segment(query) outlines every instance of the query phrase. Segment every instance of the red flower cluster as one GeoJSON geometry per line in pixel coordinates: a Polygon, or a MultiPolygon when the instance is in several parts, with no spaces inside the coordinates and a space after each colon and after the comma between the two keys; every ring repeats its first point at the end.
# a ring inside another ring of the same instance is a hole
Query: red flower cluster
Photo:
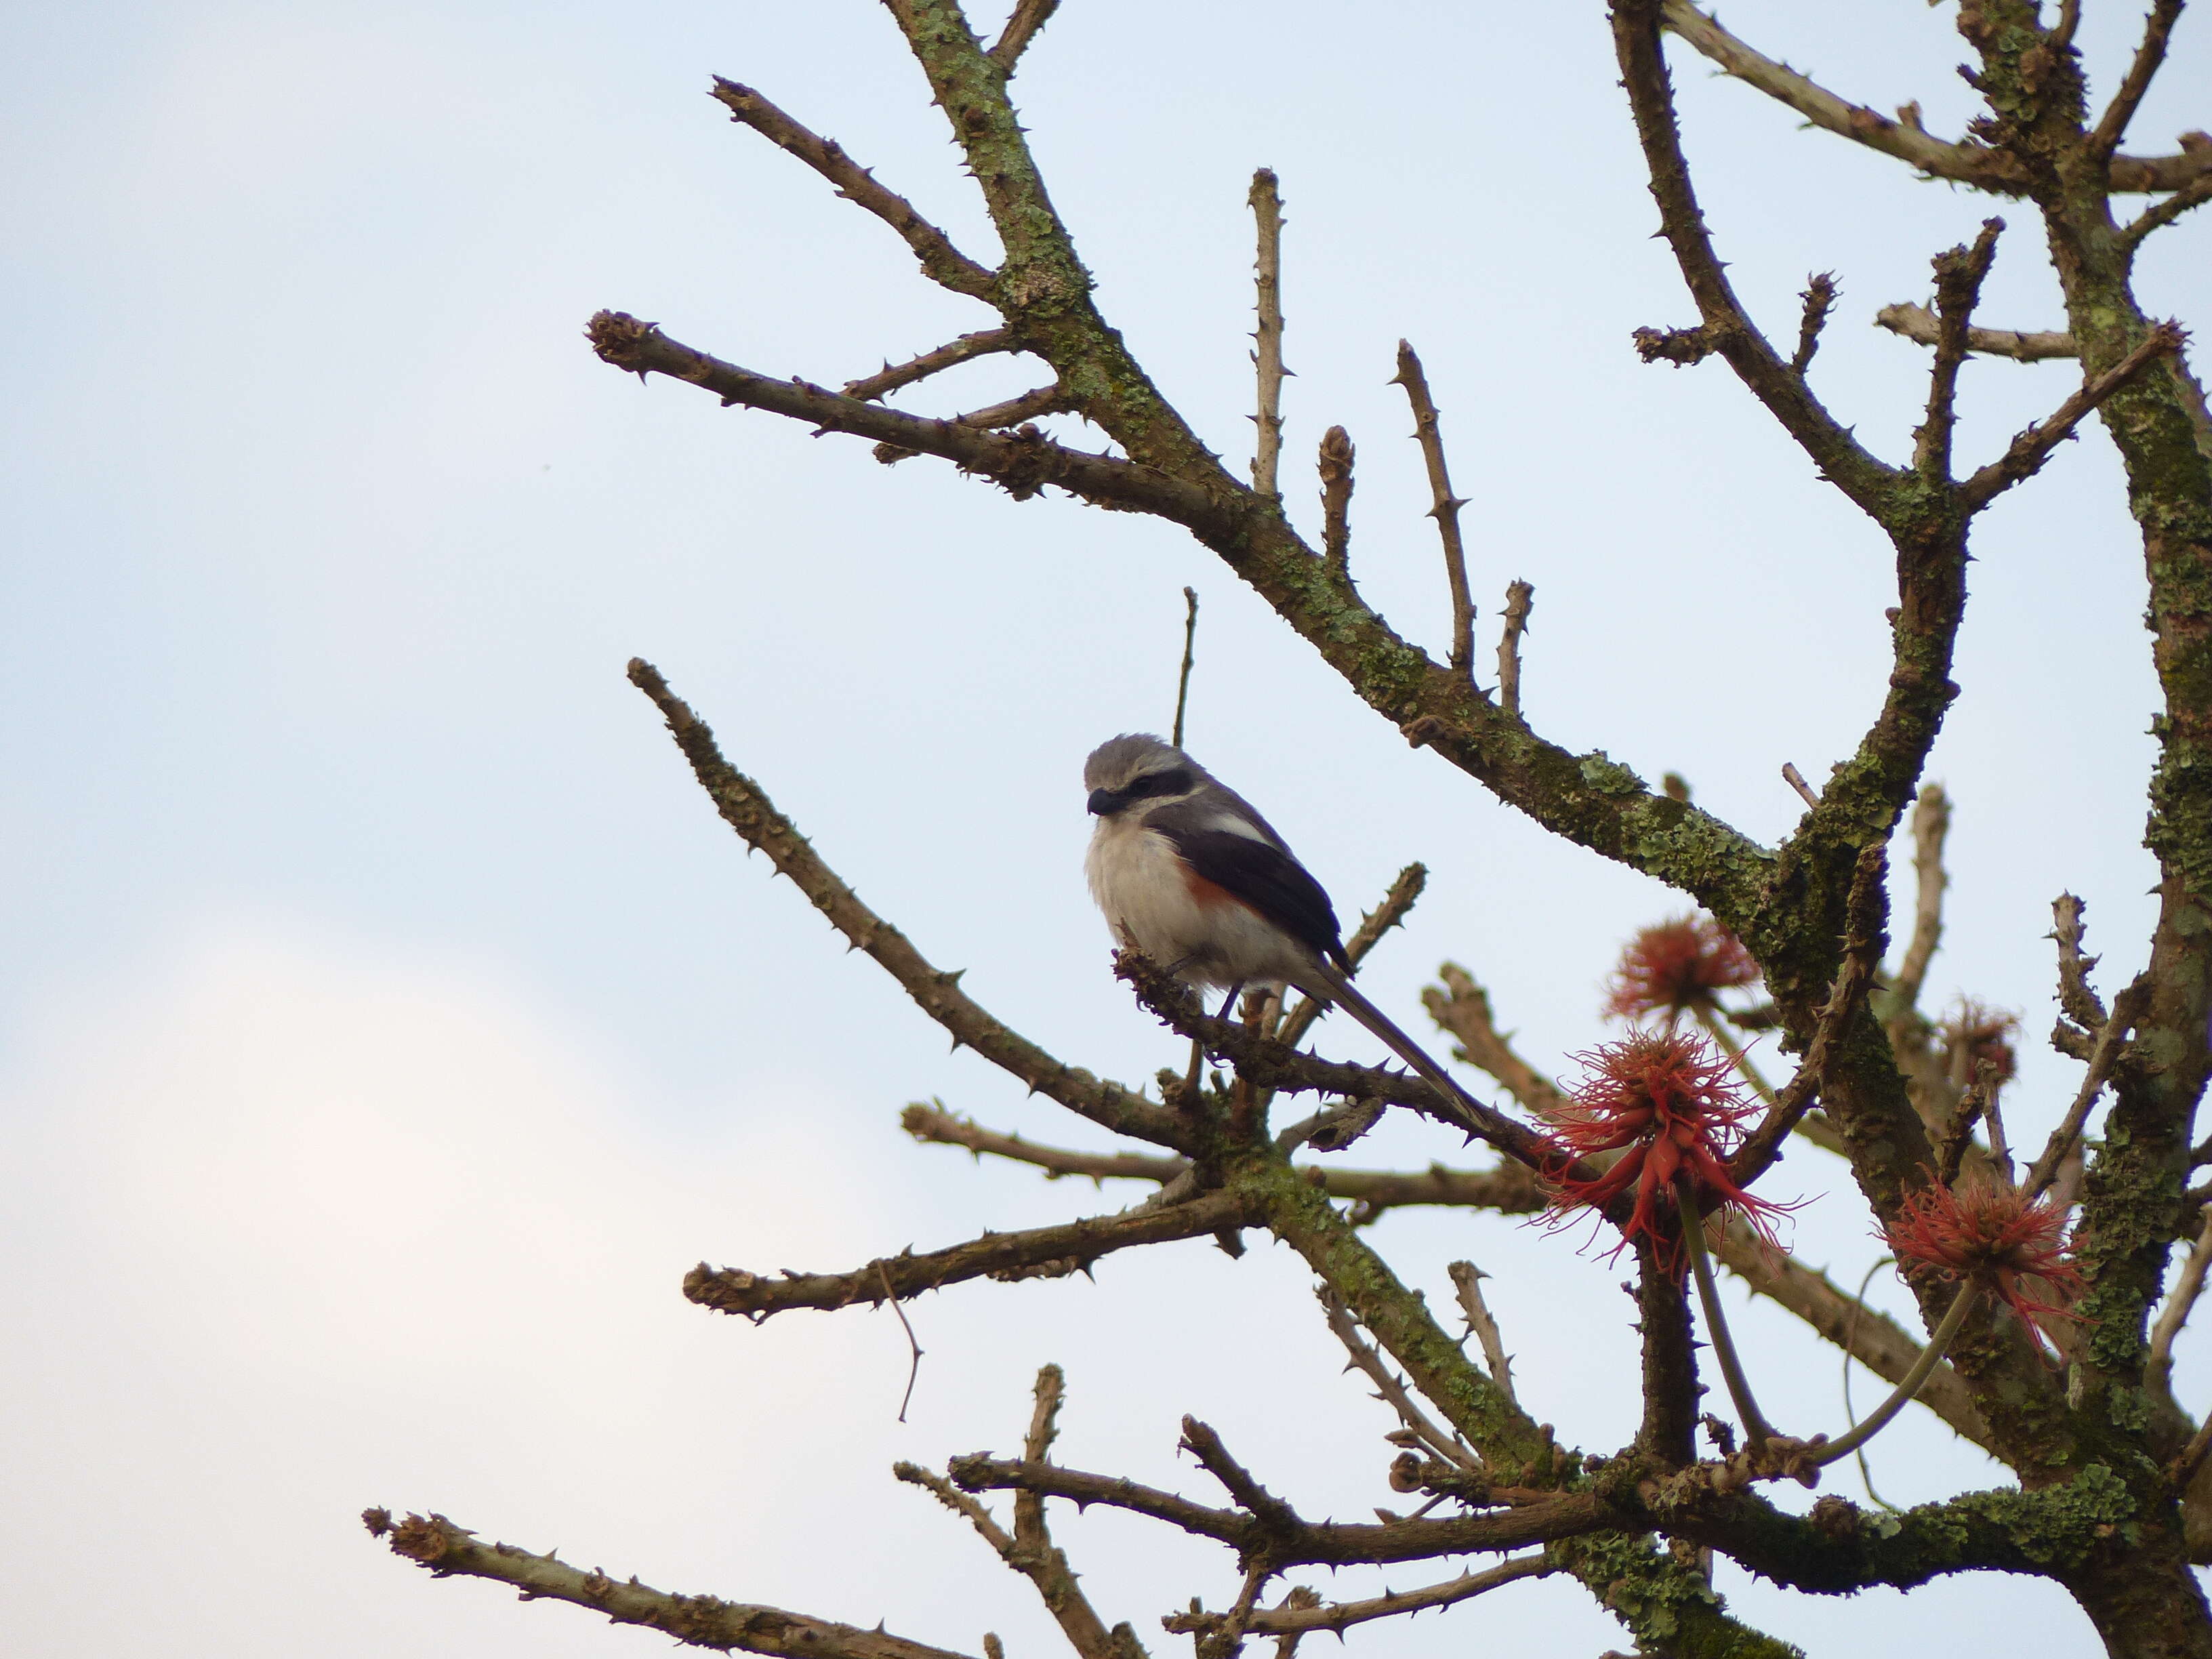
{"type": "Polygon", "coordinates": [[[2068,1305],[2087,1288],[2081,1273],[2065,1255],[2065,1211],[2047,1194],[2030,1202],[2020,1190],[1986,1177],[1969,1177],[1951,1188],[1934,1182],[1909,1196],[1883,1237],[1900,1261],[1933,1268],[1949,1278],[1970,1279],[2003,1302],[2039,1337],[2055,1349],[2048,1319],[2079,1320],[2068,1305]],[[2055,1301],[2029,1290],[2033,1281],[2062,1299],[2055,1301]]]}
{"type": "Polygon", "coordinates": [[[1583,1207],[1601,1207],[1633,1188],[1635,1205],[1622,1227],[1624,1247],[1639,1236],[1650,1240],[1661,1267],[1680,1277],[1687,1263],[1673,1198],[1677,1180],[1686,1179],[1703,1215],[1733,1208],[1772,1244],[1771,1219],[1789,1208],[1756,1197],[1735,1183],[1726,1162],[1744,1137],[1746,1121],[1760,1109],[1735,1076],[1730,1062],[1701,1035],[1654,1027],[1575,1057],[1587,1068],[1585,1080],[1549,1118],[1560,1165],[1551,1176],[1555,1218],[1583,1207]],[[1609,1152],[1620,1155],[1595,1174],[1577,1181],[1566,1172],[1577,1159],[1603,1159],[1609,1152]]]}
{"type": "Polygon", "coordinates": [[[1673,1018],[1697,1007],[1714,1007],[1717,991],[1757,983],[1760,969],[1739,939],[1715,919],[1689,915],[1640,930],[1625,949],[1620,963],[1607,982],[1607,1014],[1636,1020],[1656,1013],[1673,1018]]]}
{"type": "Polygon", "coordinates": [[[1964,1064],[1952,1073],[1970,1085],[1975,1080],[1979,1065],[1985,1062],[1994,1066],[1996,1082],[2008,1082],[2016,1073],[2017,1059],[2014,1041],[2019,1031],[2019,1018],[2010,1013],[1961,996],[1947,1013],[1941,1028],[1948,1054],[1964,1064]]]}

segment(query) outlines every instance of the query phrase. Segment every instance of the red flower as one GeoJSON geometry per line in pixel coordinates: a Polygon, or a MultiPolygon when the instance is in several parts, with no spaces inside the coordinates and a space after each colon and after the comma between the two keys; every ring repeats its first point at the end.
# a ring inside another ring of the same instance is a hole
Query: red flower
{"type": "Polygon", "coordinates": [[[1760,979],[1760,970],[1740,940],[1717,921],[1706,916],[1686,915],[1640,930],[1625,949],[1619,965],[1607,982],[1607,1014],[1632,1019],[1661,1013],[1672,1018],[1694,1008],[1716,1006],[1715,992],[1753,984],[1760,979]]]}
{"type": "Polygon", "coordinates": [[[2067,1305],[2086,1291],[2086,1280],[2065,1255],[2065,1210],[2047,1194],[2030,1202],[2020,1190],[1986,1177],[1968,1177],[1954,1188],[1933,1182],[1908,1196],[1883,1237],[1900,1261],[1932,1268],[1949,1279],[1970,1279],[2003,1302],[2040,1338],[2056,1350],[2048,1319],[2079,1320],[2067,1305]],[[2054,1301],[2029,1289],[2031,1280],[2063,1299],[2054,1301]]]}
{"type": "Polygon", "coordinates": [[[2016,1072],[2017,1060],[2013,1041],[2019,1030],[2018,1017],[1961,996],[1947,1014],[1940,1028],[1948,1055],[1953,1063],[1952,1075],[1970,1085],[1975,1081],[1980,1063],[1992,1065],[1997,1084],[2011,1080],[2016,1072]]]}
{"type": "Polygon", "coordinates": [[[1633,1031],[1626,1040],[1575,1056],[1587,1068],[1585,1080],[1549,1118],[1560,1165],[1552,1176],[1554,1218],[1581,1207],[1603,1207],[1633,1188],[1636,1202],[1622,1226],[1624,1246],[1639,1236],[1650,1240],[1662,1268],[1680,1277],[1687,1263],[1673,1195],[1677,1181],[1686,1179],[1701,1212],[1709,1217],[1732,1207],[1773,1245],[1772,1218],[1790,1208],[1757,1198],[1735,1183],[1725,1162],[1745,1136],[1745,1123],[1760,1109],[1738,1081],[1729,1061],[1702,1036],[1662,1027],[1633,1031]],[[1598,1173],[1576,1180],[1568,1172],[1576,1160],[1620,1154],[1598,1173]]]}

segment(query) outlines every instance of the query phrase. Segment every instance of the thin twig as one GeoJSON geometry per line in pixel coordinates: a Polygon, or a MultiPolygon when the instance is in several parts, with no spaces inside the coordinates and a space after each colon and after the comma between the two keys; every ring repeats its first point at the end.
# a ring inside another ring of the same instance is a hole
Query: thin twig
{"type": "Polygon", "coordinates": [[[1507,714],[1516,716],[1520,714],[1521,638],[1526,629],[1533,602],[1533,585],[1523,580],[1516,580],[1507,586],[1502,632],[1498,652],[1500,706],[1507,714]]]}
{"type": "Polygon", "coordinates": [[[896,1419],[903,1425],[914,1388],[918,1378],[919,1364],[923,1353],[915,1333],[890,1281],[887,1265],[879,1259],[876,1264],[884,1292],[884,1299],[892,1307],[910,1345],[910,1371],[896,1419]]]}
{"type": "Polygon", "coordinates": [[[628,676],[660,709],[676,741],[721,816],[750,847],[767,854],[779,873],[787,877],[852,945],[874,958],[952,1037],[1058,1103],[1117,1132],[1181,1150],[1189,1143],[1188,1126],[1176,1113],[1059,1060],[998,1021],[959,988],[960,973],[937,970],[899,930],[863,904],[754,781],[730,765],[720,752],[711,731],[670,688],[658,670],[641,659],[631,661],[628,676]]]}
{"type": "Polygon", "coordinates": [[[2181,216],[2212,198],[2212,171],[2209,171],[2144,211],[2122,228],[2118,240],[2124,248],[2136,246],[2150,234],[2178,220],[2181,216]]]}
{"type": "Polygon", "coordinates": [[[1348,580],[1349,510],[1353,488],[1354,446],[1344,427],[1331,426],[1320,441],[1318,460],[1324,519],[1323,549],[1327,568],[1338,580],[1348,580]]]}
{"type": "MultiPolygon", "coordinates": [[[[2121,1057],[2123,1046],[2151,994],[2151,988],[2148,975],[2140,976],[2114,997],[2110,1013],[2099,1031],[2085,1076],[2067,1113],[2024,1180],[2022,1188],[2027,1202],[2038,1198],[2057,1177],[2062,1164],[2082,1132],[2088,1114],[2121,1057]]],[[[1990,1110],[1993,1125],[1996,1121],[1994,1099],[1990,1110]]]]}
{"type": "Polygon", "coordinates": [[[2164,60],[2172,31],[2184,7],[2185,0],[2155,0],[2146,20],[2144,35],[2117,90],[2088,137],[2091,152],[2102,158],[2114,154],[2164,60]]]}
{"type": "Polygon", "coordinates": [[[1820,798],[1811,787],[1794,763],[1784,763],[1781,769],[1784,779],[1805,802],[1808,807],[1818,808],[1820,798]]]}
{"type": "Polygon", "coordinates": [[[1183,744],[1188,692],[1194,664],[1194,643],[1199,604],[1194,588],[1186,586],[1182,590],[1186,601],[1185,640],[1179,672],[1178,687],[1172,726],[1171,743],[1180,749],[1183,744]]]}
{"type": "Polygon", "coordinates": [[[1255,170],[1247,200],[1255,216],[1257,237],[1255,362],[1257,384],[1256,445],[1252,467],[1253,489],[1262,496],[1279,498],[1278,471],[1283,422],[1280,411],[1281,385],[1285,375],[1282,352],[1284,323],[1280,302],[1280,240],[1283,221],[1277,176],[1270,168],[1255,170]]]}
{"type": "Polygon", "coordinates": [[[895,366],[887,362],[878,374],[847,383],[842,395],[865,401],[872,400],[939,372],[978,357],[1015,349],[1009,331],[1000,328],[972,332],[895,366]]]}
{"type": "Polygon", "coordinates": [[[2111,396],[2133,381],[2157,360],[2179,349],[2185,337],[2179,325],[2169,321],[2154,325],[2127,356],[2108,371],[2086,382],[2045,420],[2016,435],[2004,454],[1979,469],[1959,485],[1962,501],[1970,509],[1978,509],[2000,493],[2034,475],[2059,443],[2111,396]]]}
{"type": "Polygon", "coordinates": [[[2180,1273],[2169,1292],[2153,1328],[2144,1372],[2145,1388],[2170,1399],[2173,1346],[2204,1286],[2208,1269],[2212,1269],[2212,1205],[2200,1210],[2200,1231],[2180,1273]]]}
{"type": "Polygon", "coordinates": [[[2088,981],[2088,975],[2097,967],[2100,958],[2085,953],[2082,948],[2084,900],[2067,891],[2053,901],[2054,929],[2051,936],[2057,945],[2059,1000],[2063,1012],[2087,1033],[2100,1030],[2107,1017],[2104,1004],[2088,981]]]}
{"type": "Polygon", "coordinates": [[[1518,1406],[1511,1379],[1510,1357],[1504,1352],[1502,1334],[1481,1292],[1480,1282],[1486,1275],[1471,1261],[1461,1261],[1449,1264],[1448,1270],[1471,1333],[1476,1336],[1485,1354],[1486,1366],[1492,1381],[1510,1401],[1518,1406]]]}
{"type": "Polygon", "coordinates": [[[1739,1185],[1748,1185],[1772,1163],[1786,1137],[1798,1127],[1822,1089],[1830,1056],[1869,988],[1885,947],[1880,921],[1887,866],[1884,843],[1875,842],[1862,850],[1855,862],[1853,881],[1846,900],[1846,928],[1843,961],[1797,1071],[1779,1092],[1767,1090],[1741,1050],[1734,1048],[1709,1009],[1699,1009],[1700,1020],[1771,1104],[1765,1119],[1730,1160],[1730,1174],[1739,1185]]]}
{"type": "Polygon", "coordinates": [[[1966,358],[1971,318],[1993,259],[1996,242],[2005,226],[2001,217],[1986,219],[1972,246],[1956,246],[1934,258],[1938,331],[1929,375],[1929,388],[1923,421],[1915,432],[1914,466],[1929,477],[1948,481],[1950,476],[1958,374],[1966,358]]]}
{"type": "MultiPolygon", "coordinates": [[[[1374,910],[1366,913],[1345,946],[1346,958],[1355,970],[1392,929],[1401,925],[1425,889],[1428,873],[1425,866],[1417,861],[1403,867],[1374,910]]],[[[1276,1040],[1295,1048],[1327,1007],[1308,997],[1290,1008],[1274,1035],[1276,1040]]]]}
{"type": "MultiPolygon", "coordinates": [[[[1355,1624],[1454,1605],[1510,1583],[1547,1575],[1563,1569],[1540,1553],[1511,1559],[1484,1571],[1469,1572],[1445,1583],[1356,1601],[1322,1604],[1316,1599],[1295,1607],[1287,1601],[1283,1607],[1255,1613],[1246,1627],[1251,1633],[1297,1635],[1316,1631],[1340,1632],[1355,1624]]],[[[1189,1634],[1209,1627],[1206,1622],[1218,1615],[1180,1613],[1163,1620],[1167,1630],[1189,1634]]]]}
{"type": "Polygon", "coordinates": [[[599,1613],[614,1622],[656,1629],[690,1646],[814,1659],[964,1659],[964,1656],[872,1629],[862,1629],[777,1608],[665,1592],[595,1568],[587,1571],[510,1544],[485,1542],[441,1515],[408,1515],[396,1522],[387,1511],[373,1509],[362,1517],[374,1536],[388,1539],[392,1552],[440,1575],[478,1577],[516,1587],[526,1599],[560,1600],[599,1613]]]}
{"type": "Polygon", "coordinates": [[[1013,74],[1021,56],[1034,37],[1056,11],[1060,0],[1019,0],[1000,37],[987,54],[1009,77],[1013,74]]]}
{"type": "MultiPolygon", "coordinates": [[[[2078,344],[2070,332],[2063,331],[2027,331],[1969,326],[1966,343],[1970,352],[2027,362],[2079,356],[2078,344]]],[[[1936,345],[1942,325],[1935,313],[1916,303],[1907,302],[1885,307],[1875,313],[1875,324],[1919,344],[1936,345]]]]}
{"type": "Polygon", "coordinates": [[[1350,1354],[1351,1364],[1376,1385],[1379,1397],[1392,1406],[1409,1431],[1437,1456],[1473,1474],[1486,1473],[1481,1460],[1454,1434],[1437,1424],[1419,1405],[1403,1379],[1393,1374],[1378,1350],[1362,1336],[1350,1309],[1332,1286],[1322,1285],[1316,1291],[1330,1329],[1350,1354]]]}
{"type": "Polygon", "coordinates": [[[1260,1200],[1223,1188],[1197,1194],[1184,1202],[1157,1208],[1141,1208],[1036,1229],[993,1233],[928,1254],[901,1253],[845,1273],[762,1273],[700,1264],[685,1277],[684,1294],[695,1304],[758,1322],[781,1311],[800,1309],[833,1310],[889,1296],[900,1300],[982,1277],[1009,1282],[1086,1272],[1101,1255],[1120,1249],[1212,1234],[1261,1222],[1260,1200]]]}
{"type": "Polygon", "coordinates": [[[1446,961],[1437,970],[1442,985],[1426,988],[1422,994],[1423,1004],[1437,1027],[1457,1040],[1453,1056],[1485,1072],[1506,1089],[1524,1109],[1541,1118],[1554,1118],[1566,1103],[1555,1085],[1513,1049],[1509,1037],[1497,1030],[1487,992],[1462,966],[1446,961]]]}
{"type": "Polygon", "coordinates": [[[1891,986],[1897,1006],[1907,1009],[1916,1006],[1942,932],[1942,900],[1948,881],[1942,860],[1950,821],[1951,802],[1941,784],[1931,782],[1922,787],[1915,804],[1911,831],[1914,843],[1917,897],[1913,934],[1891,986]]]}
{"type": "Polygon", "coordinates": [[[1472,631],[1474,613],[1458,515],[1466,501],[1452,493],[1434,404],[1419,360],[1407,342],[1400,340],[1396,374],[1390,383],[1404,386],[1417,423],[1416,436],[1422,452],[1434,500],[1430,515],[1437,521],[1442,540],[1452,608],[1450,665],[1455,672],[1464,677],[1472,674],[1472,631]]]}
{"type": "Polygon", "coordinates": [[[1810,276],[1808,288],[1800,295],[1803,303],[1799,340],[1790,367],[1801,378],[1806,374],[1817,350],[1821,331],[1836,302],[1838,290],[1832,273],[1820,273],[1810,276]]]}
{"type": "Polygon", "coordinates": [[[852,160],[837,143],[807,129],[755,88],[717,76],[711,94],[730,110],[733,120],[753,129],[827,179],[842,195],[884,221],[906,240],[925,273],[943,287],[975,298],[987,296],[994,274],[958,250],[943,231],[922,218],[909,202],[878,182],[870,171],[852,160]]]}
{"type": "Polygon", "coordinates": [[[1706,1321],[1708,1338],[1746,1435],[1747,1449],[1756,1455],[1776,1434],[1760,1413],[1726,1322],[1715,1281],[1705,1234],[1705,1224],[1687,1180],[1678,1181],[1675,1194],[1680,1212],[1681,1228],[1706,1321]]]}

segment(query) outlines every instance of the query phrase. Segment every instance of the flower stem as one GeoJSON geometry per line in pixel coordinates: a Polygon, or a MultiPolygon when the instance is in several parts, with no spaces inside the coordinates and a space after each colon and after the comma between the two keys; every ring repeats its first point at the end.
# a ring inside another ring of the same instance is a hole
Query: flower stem
{"type": "Polygon", "coordinates": [[[1759,1413],[1724,1317],[1705,1237],[1704,1222],[1686,1179],[1677,1181],[1675,1191],[1683,1235],[1706,1321],[1709,1338],[1732,1401],[1745,1429],[1748,1448],[1756,1452],[1775,1432],[1759,1413]]]}
{"type": "Polygon", "coordinates": [[[1970,1281],[1961,1288],[1910,1370],[1888,1398],[1863,1421],[1840,1438],[1822,1444],[1807,1456],[1807,1462],[1814,1467],[1824,1466],[1853,1452],[1879,1431],[1920,1391],[1964,1324],[1966,1317],[1978,1297],[1976,1286],[1970,1281]]]}
{"type": "Polygon", "coordinates": [[[1765,1103],[1771,1107],[1776,1099],[1776,1092],[1750,1059],[1744,1047],[1734,1041],[1711,1008],[1701,1004],[1692,1006],[1692,1012],[1709,1036],[1720,1047],[1740,1073],[1765,1103]]]}

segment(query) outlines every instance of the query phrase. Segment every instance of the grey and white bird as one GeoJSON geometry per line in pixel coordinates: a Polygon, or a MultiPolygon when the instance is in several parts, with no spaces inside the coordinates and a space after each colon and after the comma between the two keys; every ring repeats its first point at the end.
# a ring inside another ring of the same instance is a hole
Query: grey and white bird
{"type": "Polygon", "coordinates": [[[1325,1004],[1338,1004],[1455,1103],[1474,1104],[1435,1060],[1352,986],[1338,921],[1326,892],[1257,811],[1180,749],[1149,733],[1116,735],[1093,750],[1084,767],[1089,811],[1097,819],[1085,860],[1089,885],[1115,938],[1194,987],[1227,989],[1264,984],[1288,984],[1325,1004]]]}

